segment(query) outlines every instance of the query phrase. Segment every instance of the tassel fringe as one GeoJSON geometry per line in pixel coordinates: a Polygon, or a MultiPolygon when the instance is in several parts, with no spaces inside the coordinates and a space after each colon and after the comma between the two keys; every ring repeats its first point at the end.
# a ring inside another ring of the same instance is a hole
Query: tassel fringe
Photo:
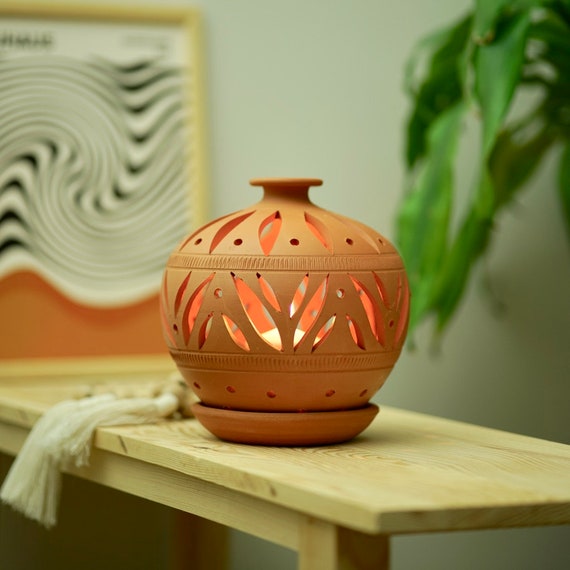
{"type": "Polygon", "coordinates": [[[124,394],[104,393],[75,400],[63,401],[48,409],[33,427],[11,468],[0,490],[0,500],[31,519],[35,520],[47,528],[53,527],[57,522],[57,513],[61,491],[62,470],[71,466],[81,467],[88,465],[94,432],[98,427],[116,425],[152,423],[178,412],[186,415],[192,397],[182,381],[177,380],[158,387],[160,393],[133,397],[124,394]]]}

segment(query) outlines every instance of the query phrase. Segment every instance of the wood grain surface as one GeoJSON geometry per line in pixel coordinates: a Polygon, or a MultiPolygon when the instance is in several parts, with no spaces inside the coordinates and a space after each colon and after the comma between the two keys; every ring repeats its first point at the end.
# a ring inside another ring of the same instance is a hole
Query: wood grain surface
{"type": "MultiPolygon", "coordinates": [[[[95,451],[90,473],[81,476],[96,478],[95,471],[102,470],[116,488],[185,510],[297,549],[298,545],[297,516],[310,517],[359,532],[384,535],[465,529],[512,527],[570,523],[570,446],[386,407],[368,429],[353,442],[325,447],[277,448],[231,444],[216,439],[192,419],[170,420],[153,425],[100,428],[95,435],[95,451]],[[275,522],[281,516],[284,524],[275,522]]],[[[31,425],[47,406],[66,397],[77,397],[85,383],[79,379],[75,382],[0,387],[0,449],[15,454],[31,425]]]]}

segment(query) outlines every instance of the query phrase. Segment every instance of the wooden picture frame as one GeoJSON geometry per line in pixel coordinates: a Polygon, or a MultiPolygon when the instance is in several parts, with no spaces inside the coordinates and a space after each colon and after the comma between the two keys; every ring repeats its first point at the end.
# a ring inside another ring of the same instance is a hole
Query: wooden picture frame
{"type": "Polygon", "coordinates": [[[199,14],[193,9],[168,7],[43,4],[7,2],[0,4],[0,377],[34,374],[146,370],[171,366],[160,328],[158,301],[162,272],[170,252],[186,233],[206,220],[206,188],[204,102],[199,14]]]}

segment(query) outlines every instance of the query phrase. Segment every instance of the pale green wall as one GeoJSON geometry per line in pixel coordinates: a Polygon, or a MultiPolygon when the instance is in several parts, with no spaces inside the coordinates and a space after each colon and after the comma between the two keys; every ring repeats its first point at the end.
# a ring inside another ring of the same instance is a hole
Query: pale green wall
{"type": "MultiPolygon", "coordinates": [[[[352,216],[392,236],[393,218],[403,184],[402,152],[403,124],[407,107],[401,88],[404,61],[417,38],[458,14],[470,3],[466,0],[332,1],[195,0],[204,14],[212,193],[212,215],[220,215],[250,204],[259,196],[246,182],[256,176],[314,176],[323,178],[326,184],[311,195],[319,205],[352,216]]],[[[427,329],[418,334],[418,351],[404,354],[389,382],[376,398],[379,404],[388,404],[570,443],[570,259],[570,254],[555,200],[553,164],[546,166],[515,208],[505,213],[497,230],[497,242],[485,265],[500,300],[506,304],[506,313],[499,319],[492,315],[489,301],[481,291],[482,270],[469,292],[468,301],[447,334],[441,353],[430,357],[427,329]]],[[[570,568],[570,528],[560,528],[468,533],[399,538],[394,541],[393,570],[534,569],[570,568]]],[[[234,559],[232,570],[279,570],[295,567],[293,554],[235,532],[232,544],[234,559]]],[[[469,170],[469,151],[464,158],[465,171],[469,170]]],[[[3,534],[6,517],[0,519],[3,534]]],[[[47,548],[39,538],[40,549],[47,548]]]]}

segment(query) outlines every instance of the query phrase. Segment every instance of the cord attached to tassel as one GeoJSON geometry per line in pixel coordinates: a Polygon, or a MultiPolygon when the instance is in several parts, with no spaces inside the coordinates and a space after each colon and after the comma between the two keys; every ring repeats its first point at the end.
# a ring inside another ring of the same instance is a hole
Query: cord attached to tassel
{"type": "Polygon", "coordinates": [[[88,464],[94,431],[99,427],[115,425],[151,423],[170,416],[177,412],[188,416],[189,404],[193,398],[181,379],[157,386],[153,393],[142,396],[127,394],[109,392],[73,400],[63,401],[48,409],[33,427],[15,460],[0,490],[0,500],[26,516],[49,528],[57,523],[57,513],[61,491],[62,470],[71,466],[81,467],[88,464]]]}

